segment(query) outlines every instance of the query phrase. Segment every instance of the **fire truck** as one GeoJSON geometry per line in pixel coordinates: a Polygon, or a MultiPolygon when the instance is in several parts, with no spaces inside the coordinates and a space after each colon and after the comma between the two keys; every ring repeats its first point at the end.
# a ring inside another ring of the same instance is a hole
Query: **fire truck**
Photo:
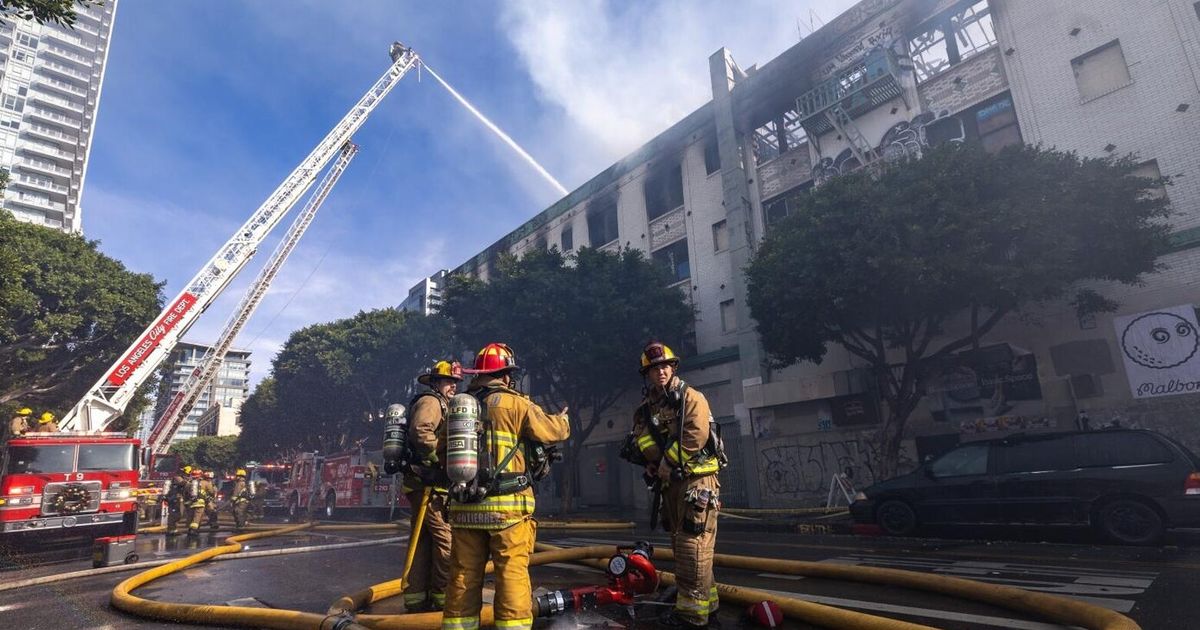
{"type": "Polygon", "coordinates": [[[313,513],[327,519],[337,516],[363,516],[378,520],[390,520],[394,515],[395,508],[407,508],[409,505],[400,488],[401,477],[383,474],[382,451],[359,448],[337,454],[325,455],[313,452],[299,454],[293,461],[290,476],[281,490],[289,517],[294,520],[302,517],[307,513],[313,513]]]}
{"type": "Polygon", "coordinates": [[[138,462],[139,441],[122,433],[101,432],[83,435],[76,433],[60,432],[56,433],[31,433],[10,439],[5,446],[3,471],[0,475],[0,533],[5,540],[65,538],[77,533],[93,537],[108,533],[131,534],[136,531],[138,522],[136,491],[138,480],[138,462]]]}

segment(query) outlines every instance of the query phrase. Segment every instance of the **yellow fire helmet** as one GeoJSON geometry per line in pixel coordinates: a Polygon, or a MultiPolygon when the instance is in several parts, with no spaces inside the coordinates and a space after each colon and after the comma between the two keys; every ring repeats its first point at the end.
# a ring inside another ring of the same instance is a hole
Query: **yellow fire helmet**
{"type": "Polygon", "coordinates": [[[235,477],[245,477],[248,475],[247,474],[246,470],[242,469],[237,469],[235,477]]]}
{"type": "Polygon", "coordinates": [[[191,475],[191,474],[193,470],[192,466],[188,465],[182,468],[182,472],[186,475],[191,475]]]}
{"type": "Polygon", "coordinates": [[[39,424],[46,424],[51,422],[55,420],[55,417],[53,413],[47,411],[42,414],[39,419],[39,424]]]}
{"type": "Polygon", "coordinates": [[[442,378],[457,381],[462,381],[463,377],[463,371],[459,362],[453,361],[440,360],[433,365],[428,372],[420,374],[417,379],[420,384],[427,386],[432,386],[433,379],[442,378]]]}
{"type": "Polygon", "coordinates": [[[18,416],[30,416],[33,412],[31,408],[25,407],[18,410],[17,413],[18,416]]]}
{"type": "Polygon", "coordinates": [[[664,363],[669,363],[677,368],[679,362],[679,358],[670,348],[661,342],[653,341],[646,345],[641,354],[640,361],[640,373],[645,374],[652,366],[664,363]]]}

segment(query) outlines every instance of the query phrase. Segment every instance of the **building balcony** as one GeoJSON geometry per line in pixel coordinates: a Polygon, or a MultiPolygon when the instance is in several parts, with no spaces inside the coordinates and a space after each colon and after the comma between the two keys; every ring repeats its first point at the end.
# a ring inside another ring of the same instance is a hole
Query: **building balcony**
{"type": "Polygon", "coordinates": [[[46,120],[71,126],[77,128],[81,126],[81,120],[56,112],[33,106],[28,106],[25,111],[28,115],[46,120]]]}
{"type": "Polygon", "coordinates": [[[33,123],[27,123],[22,125],[20,129],[21,133],[29,136],[61,141],[69,142],[73,144],[77,144],[79,140],[77,136],[65,133],[56,129],[33,123]]]}
{"type": "Polygon", "coordinates": [[[42,36],[44,39],[48,39],[72,45],[81,49],[89,53],[94,53],[96,48],[94,44],[89,43],[82,38],[54,28],[44,29],[42,36]]]}
{"type": "MultiPolygon", "coordinates": [[[[97,27],[83,19],[78,19],[73,26],[73,30],[88,34],[94,36],[99,37],[99,32],[97,27]]],[[[76,16],[97,19],[83,12],[79,12],[76,16]]]]}
{"type": "Polygon", "coordinates": [[[78,86],[72,83],[58,80],[50,77],[36,76],[32,82],[34,86],[43,89],[57,90],[58,91],[82,97],[86,97],[88,92],[86,88],[78,86]]]}
{"type": "Polygon", "coordinates": [[[82,113],[84,108],[82,103],[63,98],[46,93],[40,90],[34,90],[28,94],[28,100],[42,103],[63,108],[82,113]]]}
{"type": "Polygon", "coordinates": [[[34,177],[23,173],[16,176],[12,184],[30,187],[35,189],[58,194],[66,195],[69,190],[67,186],[55,183],[44,178],[38,177],[34,177]]]}
{"type": "Polygon", "coordinates": [[[810,137],[817,137],[833,129],[833,125],[824,114],[836,105],[852,118],[860,116],[902,94],[902,89],[899,80],[901,69],[892,53],[881,49],[871,53],[830,79],[819,84],[797,99],[797,110],[800,115],[800,121],[810,137]]]}
{"type": "Polygon", "coordinates": [[[56,202],[41,197],[25,194],[18,190],[14,189],[13,194],[7,194],[3,200],[7,203],[19,204],[44,210],[49,210],[61,213],[65,213],[66,207],[64,203],[56,202]]]}
{"type": "Polygon", "coordinates": [[[71,169],[64,168],[50,161],[26,156],[22,156],[17,165],[26,170],[65,177],[70,177],[72,173],[71,169]]]}
{"type": "Polygon", "coordinates": [[[60,63],[47,59],[42,59],[37,68],[46,71],[50,71],[63,76],[70,78],[78,79],[86,82],[90,82],[91,78],[90,72],[86,72],[70,65],[60,63]]]}
{"type": "Polygon", "coordinates": [[[66,60],[83,65],[86,68],[90,68],[93,62],[93,58],[77,53],[64,47],[47,43],[41,48],[42,54],[51,54],[66,60]]]}
{"type": "Polygon", "coordinates": [[[64,160],[71,164],[75,159],[76,155],[72,152],[65,151],[54,145],[38,142],[27,141],[17,146],[21,151],[45,157],[64,160]]]}

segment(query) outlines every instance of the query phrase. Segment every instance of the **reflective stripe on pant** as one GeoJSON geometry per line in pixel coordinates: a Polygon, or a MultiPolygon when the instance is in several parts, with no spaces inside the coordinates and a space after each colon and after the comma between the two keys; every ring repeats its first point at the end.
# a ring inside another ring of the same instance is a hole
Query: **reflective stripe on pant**
{"type": "Polygon", "coordinates": [[[528,567],[536,536],[536,522],[529,517],[503,530],[454,528],[450,564],[450,579],[447,590],[442,630],[477,629],[482,605],[482,588],[485,565],[490,558],[494,563],[495,589],[494,607],[496,627],[508,630],[523,630],[531,628],[533,619],[531,586],[528,567]]]}
{"type": "Polygon", "coordinates": [[[189,507],[189,522],[188,526],[189,532],[193,533],[198,531],[206,515],[205,507],[202,505],[189,507]]]}
{"type": "MultiPolygon", "coordinates": [[[[409,542],[417,546],[404,592],[405,608],[422,604],[428,599],[436,606],[444,606],[446,586],[448,581],[451,549],[451,528],[447,521],[447,494],[432,491],[418,540],[409,542]]],[[[416,532],[416,518],[425,493],[422,488],[405,494],[411,506],[410,532],[416,532]]]]}
{"type": "Polygon", "coordinates": [[[714,475],[673,483],[664,493],[663,501],[671,533],[672,546],[675,556],[675,568],[678,590],[675,609],[678,615],[691,622],[702,625],[707,623],[708,616],[719,607],[712,568],[717,526],[717,507],[712,503],[703,511],[696,511],[692,505],[685,503],[684,496],[689,489],[698,488],[712,490],[715,494],[719,489],[719,483],[714,475]]]}

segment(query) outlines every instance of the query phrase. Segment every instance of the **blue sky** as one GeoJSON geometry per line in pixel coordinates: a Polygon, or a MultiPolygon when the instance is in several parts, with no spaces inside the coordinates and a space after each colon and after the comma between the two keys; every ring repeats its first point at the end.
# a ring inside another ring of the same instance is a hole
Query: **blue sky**
{"type": "MultiPolygon", "coordinates": [[[[572,189],[709,99],[707,56],[724,45],[743,67],[766,61],[797,41],[797,19],[811,22],[810,8],[827,21],[854,3],[849,0],[777,1],[664,0],[656,3],[534,0],[513,3],[278,0],[120,0],[82,204],[84,234],[132,269],[166,281],[166,298],[172,297],[390,64],[386,50],[394,39],[414,47],[424,60],[572,189]]],[[[553,202],[559,194],[461,108],[429,76],[408,75],[356,135],[359,152],[236,344],[254,351],[254,381],[268,374],[270,358],[296,328],[399,303],[417,279],[443,268],[453,268],[553,202]]],[[[273,237],[219,300],[186,335],[191,341],[212,341],[276,241],[273,237]]]]}

